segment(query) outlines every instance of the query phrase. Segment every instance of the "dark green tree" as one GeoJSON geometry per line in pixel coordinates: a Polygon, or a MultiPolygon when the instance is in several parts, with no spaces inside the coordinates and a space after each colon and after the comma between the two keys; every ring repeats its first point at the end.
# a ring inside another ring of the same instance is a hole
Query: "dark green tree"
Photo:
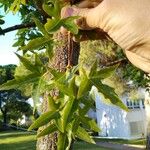
{"type": "MultiPolygon", "coordinates": [[[[9,90],[4,90],[0,91],[0,109],[2,113],[3,120],[3,124],[6,125],[8,122],[9,124],[10,119],[13,119],[17,121],[20,117],[21,119],[22,115],[24,115],[28,116],[32,115],[32,108],[28,102],[27,104],[27,101],[28,97],[22,95],[20,91],[16,89],[13,89],[9,90]]],[[[1,71],[0,78],[1,84],[2,84],[8,81],[8,80],[12,80],[14,78],[14,74],[16,66],[17,65],[8,65],[4,66],[0,66],[0,73],[1,71]]]]}

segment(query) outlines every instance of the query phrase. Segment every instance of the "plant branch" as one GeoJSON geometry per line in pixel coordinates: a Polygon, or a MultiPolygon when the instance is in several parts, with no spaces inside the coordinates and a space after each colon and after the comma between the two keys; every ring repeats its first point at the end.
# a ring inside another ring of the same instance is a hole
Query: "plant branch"
{"type": "Polygon", "coordinates": [[[3,29],[0,30],[0,35],[5,35],[5,33],[11,32],[19,29],[30,28],[35,27],[35,23],[31,22],[33,23],[23,24],[16,25],[3,29]]]}
{"type": "Polygon", "coordinates": [[[108,66],[106,67],[111,66],[112,66],[120,63],[128,61],[127,60],[127,58],[121,58],[123,59],[119,59],[112,62],[108,62],[103,66],[108,66]]]}

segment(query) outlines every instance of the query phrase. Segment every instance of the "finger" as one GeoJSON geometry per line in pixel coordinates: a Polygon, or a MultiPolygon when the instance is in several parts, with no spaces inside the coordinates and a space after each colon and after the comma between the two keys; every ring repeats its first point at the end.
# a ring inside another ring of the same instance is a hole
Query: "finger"
{"type": "MultiPolygon", "coordinates": [[[[92,17],[95,16],[95,10],[96,12],[95,8],[90,9],[86,8],[82,9],[83,8],[71,7],[64,7],[61,12],[61,16],[62,18],[66,18],[70,16],[79,16],[83,19],[80,20],[79,18],[79,21],[77,21],[80,28],[84,30],[87,30],[89,28],[94,29],[92,28],[97,28],[98,26],[98,18],[92,17]]],[[[98,17],[97,15],[96,17],[98,17]]]]}

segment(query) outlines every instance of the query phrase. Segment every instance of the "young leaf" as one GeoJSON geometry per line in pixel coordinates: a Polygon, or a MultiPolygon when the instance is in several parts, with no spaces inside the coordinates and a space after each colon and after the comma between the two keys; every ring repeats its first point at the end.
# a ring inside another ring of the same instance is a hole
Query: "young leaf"
{"type": "Polygon", "coordinates": [[[69,17],[62,20],[62,24],[65,28],[71,32],[71,33],[76,34],[78,33],[78,27],[75,23],[74,20],[80,17],[74,16],[73,17],[69,17]]]}
{"type": "Polygon", "coordinates": [[[14,0],[14,1],[11,6],[9,10],[13,12],[15,14],[20,8],[20,0],[14,0]]]}
{"type": "Polygon", "coordinates": [[[40,101],[40,97],[41,95],[44,91],[43,90],[45,86],[46,83],[45,82],[43,78],[45,78],[42,76],[43,77],[39,77],[39,79],[36,85],[35,83],[34,86],[32,93],[32,97],[34,101],[34,105],[36,106],[36,104],[40,101]]]}
{"type": "Polygon", "coordinates": [[[35,23],[38,28],[43,34],[43,35],[48,36],[49,36],[48,32],[45,30],[44,26],[38,19],[34,17],[33,19],[35,23]]]}
{"type": "Polygon", "coordinates": [[[76,131],[76,136],[80,139],[89,143],[91,143],[95,144],[95,141],[93,140],[85,129],[79,126],[77,132],[76,131]]]}
{"type": "Polygon", "coordinates": [[[92,79],[92,81],[94,85],[98,90],[99,92],[103,94],[105,98],[110,100],[112,104],[113,104],[120,107],[121,108],[126,111],[128,111],[128,109],[118,96],[115,92],[113,88],[112,88],[107,85],[100,83],[102,82],[97,82],[97,80],[96,79],[92,79]]]}
{"type": "Polygon", "coordinates": [[[70,97],[67,102],[64,108],[64,110],[63,108],[61,115],[62,113],[62,123],[63,131],[65,131],[66,126],[68,122],[68,118],[73,116],[70,116],[70,113],[73,106],[74,100],[74,99],[70,97]]]}
{"type": "Polygon", "coordinates": [[[79,86],[77,98],[79,99],[80,98],[85,94],[87,94],[87,92],[89,92],[92,86],[92,85],[85,72],[86,71],[82,69],[81,72],[83,73],[81,77],[81,79],[80,86],[79,86]]]}
{"type": "Polygon", "coordinates": [[[93,77],[92,75],[91,78],[96,79],[100,79],[101,80],[109,77],[114,73],[118,66],[119,65],[114,65],[114,66],[103,69],[102,69],[98,71],[94,74],[93,73],[93,77]]]}
{"type": "Polygon", "coordinates": [[[64,73],[52,68],[48,68],[48,71],[54,76],[55,80],[57,80],[64,76],[64,73]]]}
{"type": "Polygon", "coordinates": [[[73,94],[71,90],[71,89],[68,88],[68,85],[62,84],[56,81],[55,80],[55,85],[60,91],[69,96],[73,96],[73,94]]]}
{"type": "Polygon", "coordinates": [[[45,30],[46,28],[47,32],[52,33],[57,32],[55,31],[59,30],[62,25],[62,23],[60,19],[47,19],[47,23],[45,25],[45,30]]]}
{"type": "Polygon", "coordinates": [[[76,85],[75,81],[75,77],[74,77],[70,80],[68,88],[70,89],[71,93],[72,96],[77,97],[78,87],[76,85]]]}
{"type": "Polygon", "coordinates": [[[31,50],[36,50],[43,46],[44,46],[49,42],[51,42],[51,39],[47,37],[39,37],[37,38],[36,38],[32,40],[25,46],[21,47],[21,50],[25,51],[28,50],[33,51],[31,50]]]}
{"type": "Polygon", "coordinates": [[[83,124],[87,126],[90,130],[92,130],[96,132],[100,132],[100,130],[98,126],[94,120],[88,117],[80,116],[79,117],[80,119],[83,124]]]}
{"type": "Polygon", "coordinates": [[[53,55],[54,55],[53,50],[53,44],[54,43],[51,42],[47,43],[46,47],[46,51],[49,58],[50,59],[52,59],[53,55]]]}
{"type": "Polygon", "coordinates": [[[47,135],[52,133],[58,130],[57,129],[57,128],[55,124],[51,124],[49,125],[43,130],[39,133],[37,134],[37,138],[39,138],[39,137],[47,135]]]}
{"type": "Polygon", "coordinates": [[[9,80],[9,81],[1,85],[0,86],[0,90],[8,90],[13,89],[20,88],[27,84],[34,83],[35,83],[39,80],[39,76],[36,74],[28,74],[30,75],[20,77],[19,80],[13,79],[14,80],[9,80]]]}
{"type": "Polygon", "coordinates": [[[66,144],[67,138],[66,134],[62,133],[59,133],[58,138],[57,146],[57,150],[66,150],[66,144]]]}
{"type": "Polygon", "coordinates": [[[26,58],[22,56],[18,55],[20,54],[15,53],[21,62],[26,68],[27,69],[32,72],[34,73],[34,72],[38,74],[39,73],[36,66],[31,63],[31,61],[30,61],[26,58]]]}
{"type": "Polygon", "coordinates": [[[91,77],[95,75],[97,71],[97,61],[95,61],[92,66],[91,68],[88,76],[91,77]]]}
{"type": "Polygon", "coordinates": [[[56,118],[60,117],[60,116],[59,112],[55,111],[51,111],[47,112],[43,114],[30,126],[28,130],[29,130],[29,131],[33,129],[38,128],[46,124],[52,120],[52,119],[56,119],[56,118]]]}
{"type": "Polygon", "coordinates": [[[60,16],[61,6],[60,8],[61,1],[57,0],[53,1],[51,1],[51,5],[47,5],[45,2],[42,6],[43,10],[50,16],[57,18],[61,17],[60,16]]]}
{"type": "Polygon", "coordinates": [[[56,105],[54,100],[50,95],[48,98],[49,110],[52,111],[56,111],[57,107],[57,105],[56,105]]]}
{"type": "Polygon", "coordinates": [[[68,144],[66,148],[66,150],[70,150],[70,149],[72,142],[72,123],[69,123],[67,126],[67,130],[66,128],[67,132],[68,144]]]}

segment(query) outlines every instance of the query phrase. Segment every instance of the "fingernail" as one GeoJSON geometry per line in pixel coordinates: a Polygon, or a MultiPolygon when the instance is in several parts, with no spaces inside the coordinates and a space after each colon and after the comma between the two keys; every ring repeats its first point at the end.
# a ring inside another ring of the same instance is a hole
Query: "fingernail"
{"type": "Polygon", "coordinates": [[[67,8],[67,12],[68,16],[74,15],[73,14],[74,11],[73,8],[67,8]]]}

